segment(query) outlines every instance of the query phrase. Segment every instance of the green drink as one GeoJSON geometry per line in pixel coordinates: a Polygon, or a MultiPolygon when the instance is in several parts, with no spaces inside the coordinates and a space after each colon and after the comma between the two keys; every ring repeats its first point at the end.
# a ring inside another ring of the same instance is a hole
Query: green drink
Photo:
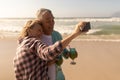
{"type": "Polygon", "coordinates": [[[62,62],[63,64],[63,59],[61,55],[60,55],[58,56],[57,57],[56,64],[59,66],[61,66],[62,62]]]}
{"type": "Polygon", "coordinates": [[[70,48],[70,57],[72,60],[71,64],[73,64],[73,65],[77,63],[73,61],[75,60],[73,59],[77,58],[78,54],[75,48],[70,48]]]}
{"type": "Polygon", "coordinates": [[[66,49],[64,49],[62,53],[62,56],[66,59],[70,58],[69,57],[69,51],[66,49]]]}

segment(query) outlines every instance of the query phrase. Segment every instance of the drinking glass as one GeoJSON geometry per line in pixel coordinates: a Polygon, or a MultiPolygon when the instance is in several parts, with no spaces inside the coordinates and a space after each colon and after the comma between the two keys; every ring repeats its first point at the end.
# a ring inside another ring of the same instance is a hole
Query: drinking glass
{"type": "Polygon", "coordinates": [[[78,54],[75,48],[70,48],[70,52],[69,56],[72,60],[70,64],[75,65],[77,63],[73,60],[76,58],[77,58],[78,54]]]}
{"type": "Polygon", "coordinates": [[[56,64],[59,66],[61,66],[62,62],[63,64],[63,59],[61,55],[57,56],[56,60],[56,64]]]}
{"type": "Polygon", "coordinates": [[[69,52],[67,48],[65,48],[62,53],[62,56],[66,59],[70,58],[69,57],[69,52]]]}

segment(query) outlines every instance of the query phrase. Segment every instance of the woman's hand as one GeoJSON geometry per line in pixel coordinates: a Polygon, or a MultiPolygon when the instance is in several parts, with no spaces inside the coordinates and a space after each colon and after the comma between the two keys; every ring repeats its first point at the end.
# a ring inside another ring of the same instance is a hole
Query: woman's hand
{"type": "Polygon", "coordinates": [[[86,22],[81,22],[77,24],[73,32],[71,33],[73,34],[71,34],[67,37],[62,40],[61,41],[63,49],[68,45],[71,41],[72,40],[78,36],[81,34],[79,33],[83,33],[82,30],[86,24],[86,22]]]}
{"type": "Polygon", "coordinates": [[[78,34],[82,33],[82,30],[86,24],[86,22],[81,22],[77,24],[73,32],[73,34],[75,34],[80,35],[78,34]]]}

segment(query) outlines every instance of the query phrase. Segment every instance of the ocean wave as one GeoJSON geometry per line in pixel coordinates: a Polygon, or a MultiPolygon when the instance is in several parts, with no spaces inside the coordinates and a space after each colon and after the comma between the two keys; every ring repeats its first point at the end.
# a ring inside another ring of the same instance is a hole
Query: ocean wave
{"type": "MultiPolygon", "coordinates": [[[[92,35],[90,34],[95,35],[107,35],[116,34],[120,34],[120,18],[66,18],[68,19],[64,18],[60,18],[60,19],[55,18],[55,25],[54,29],[58,31],[62,34],[70,34],[73,30],[74,29],[76,24],[80,21],[90,21],[91,23],[91,30],[86,34],[92,35]]],[[[20,32],[23,26],[27,20],[30,20],[28,19],[0,19],[0,31],[7,32],[5,31],[9,32],[16,33],[20,32]]]]}
{"type": "Polygon", "coordinates": [[[0,27],[0,31],[4,31],[15,32],[20,32],[22,28],[21,27],[11,26],[6,26],[4,27],[0,27]]]}
{"type": "Polygon", "coordinates": [[[114,18],[76,18],[64,19],[65,18],[61,19],[55,19],[55,21],[61,21],[66,22],[70,22],[77,21],[75,22],[84,21],[97,22],[101,21],[104,22],[120,22],[120,18],[116,18],[112,17],[114,18]]]}
{"type": "Polygon", "coordinates": [[[93,34],[102,30],[103,29],[93,29],[89,30],[86,34],[93,34]]]}

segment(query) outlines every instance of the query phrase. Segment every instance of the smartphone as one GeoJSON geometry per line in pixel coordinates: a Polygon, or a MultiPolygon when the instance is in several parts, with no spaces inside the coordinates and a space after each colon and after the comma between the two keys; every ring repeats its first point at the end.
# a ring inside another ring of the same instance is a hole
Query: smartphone
{"type": "Polygon", "coordinates": [[[86,24],[82,30],[82,32],[85,32],[89,30],[90,28],[91,30],[91,27],[90,22],[86,22],[86,24]]]}

